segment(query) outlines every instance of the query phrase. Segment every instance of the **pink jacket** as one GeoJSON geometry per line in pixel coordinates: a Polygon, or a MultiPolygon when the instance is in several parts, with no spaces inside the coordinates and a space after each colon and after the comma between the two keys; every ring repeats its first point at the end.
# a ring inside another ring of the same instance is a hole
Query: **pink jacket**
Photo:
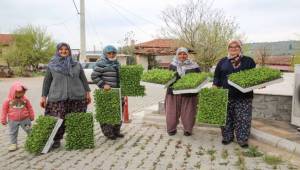
{"type": "Polygon", "coordinates": [[[10,91],[8,97],[4,102],[2,106],[1,123],[3,124],[7,124],[7,120],[19,121],[23,120],[27,118],[30,118],[30,120],[34,120],[34,112],[32,106],[30,102],[25,96],[25,95],[20,99],[15,99],[15,94],[17,90],[24,88],[26,89],[26,87],[19,82],[15,82],[10,89],[10,91]]]}

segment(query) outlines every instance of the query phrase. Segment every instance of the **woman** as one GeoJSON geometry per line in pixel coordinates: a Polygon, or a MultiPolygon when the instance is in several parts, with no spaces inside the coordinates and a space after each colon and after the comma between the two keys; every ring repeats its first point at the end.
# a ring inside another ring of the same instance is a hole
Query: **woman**
{"type": "MultiPolygon", "coordinates": [[[[120,81],[119,74],[120,64],[117,59],[116,55],[117,53],[117,49],[113,46],[109,45],[104,48],[103,52],[103,56],[100,61],[97,62],[91,77],[94,83],[96,83],[99,88],[103,88],[105,90],[109,90],[112,88],[120,88],[120,81]]],[[[120,123],[115,125],[109,124],[100,124],[101,129],[104,135],[108,138],[112,140],[114,140],[119,137],[120,138],[124,137],[124,135],[120,133],[121,123],[122,123],[120,118],[120,123]]]]}
{"type": "Polygon", "coordinates": [[[240,146],[245,148],[248,147],[248,140],[250,133],[252,114],[252,106],[253,92],[243,93],[228,84],[228,77],[230,74],[244,70],[255,68],[256,64],[252,58],[242,55],[242,46],[240,40],[231,40],[228,44],[228,56],[221,59],[218,63],[215,71],[213,85],[217,87],[221,87],[229,90],[229,99],[228,106],[227,121],[225,127],[221,127],[223,139],[222,142],[225,146],[226,145],[232,142],[234,138],[234,133],[235,133],[237,141],[240,146]]]}
{"type": "MultiPolygon", "coordinates": [[[[184,136],[188,136],[192,135],[192,131],[195,121],[196,112],[197,108],[197,94],[188,94],[174,95],[172,88],[168,88],[165,100],[166,121],[167,125],[167,131],[170,136],[177,134],[177,126],[179,122],[180,117],[184,128],[184,136]]],[[[200,72],[200,67],[195,63],[190,60],[189,57],[188,49],[182,47],[177,49],[176,56],[170,65],[168,69],[175,71],[177,80],[189,73],[196,72],[200,72]]]]}
{"type": "MultiPolygon", "coordinates": [[[[42,97],[40,103],[41,107],[45,109],[45,115],[55,116],[59,118],[64,119],[67,114],[74,112],[86,112],[87,108],[87,105],[91,102],[90,89],[82,67],[81,67],[80,63],[73,61],[70,48],[68,44],[64,43],[58,43],[56,53],[48,65],[48,68],[44,79],[42,93],[42,97]]],[[[56,148],[60,147],[60,141],[63,137],[65,130],[64,122],[59,129],[54,139],[54,143],[52,147],[56,148]]]]}

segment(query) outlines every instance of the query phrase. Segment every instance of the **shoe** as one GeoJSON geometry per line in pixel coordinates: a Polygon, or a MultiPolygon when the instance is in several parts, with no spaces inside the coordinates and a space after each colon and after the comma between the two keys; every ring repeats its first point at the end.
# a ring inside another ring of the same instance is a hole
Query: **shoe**
{"type": "Polygon", "coordinates": [[[110,137],[106,137],[111,140],[116,140],[117,138],[117,136],[108,136],[110,137]]]}
{"type": "Polygon", "coordinates": [[[192,134],[192,133],[185,131],[184,134],[184,136],[191,136],[192,134]]]}
{"type": "Polygon", "coordinates": [[[248,148],[249,146],[247,142],[242,142],[238,144],[241,146],[239,147],[244,148],[248,148]]]}
{"type": "Polygon", "coordinates": [[[231,144],[230,143],[234,140],[225,141],[227,140],[222,140],[222,144],[225,145],[231,144]]]}
{"type": "Polygon", "coordinates": [[[173,130],[175,131],[168,132],[169,137],[170,136],[174,136],[177,132],[177,130],[173,130]]]}
{"type": "Polygon", "coordinates": [[[53,145],[52,146],[53,149],[59,148],[61,144],[60,145],[60,141],[54,141],[53,145]]]}
{"type": "Polygon", "coordinates": [[[115,137],[122,138],[125,136],[123,134],[119,133],[115,135],[117,136],[115,137]]]}
{"type": "Polygon", "coordinates": [[[10,152],[18,150],[17,149],[17,144],[10,144],[8,148],[9,153],[10,152]]]}

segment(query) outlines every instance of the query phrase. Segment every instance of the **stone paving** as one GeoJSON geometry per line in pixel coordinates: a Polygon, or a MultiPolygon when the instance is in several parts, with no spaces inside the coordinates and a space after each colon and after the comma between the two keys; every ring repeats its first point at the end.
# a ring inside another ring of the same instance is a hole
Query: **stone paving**
{"type": "MultiPolygon", "coordinates": [[[[155,169],[159,170],[164,169],[176,169],[180,170],[189,169],[259,169],[297,169],[297,167],[288,161],[288,158],[281,157],[284,161],[278,165],[270,165],[265,162],[263,157],[251,158],[247,157],[242,154],[244,150],[234,143],[226,146],[220,144],[221,138],[219,131],[212,128],[195,128],[193,136],[187,137],[183,136],[183,133],[180,127],[177,135],[171,137],[166,134],[165,127],[157,124],[144,122],[143,117],[144,113],[143,108],[156,104],[158,100],[163,100],[165,91],[148,87],[148,94],[152,94],[143,98],[130,98],[130,110],[133,114],[131,115],[133,120],[130,124],[123,124],[122,131],[125,135],[124,139],[120,139],[113,141],[107,139],[103,135],[97,122],[95,125],[95,148],[86,150],[66,151],[63,146],[44,155],[31,155],[24,150],[23,146],[26,136],[24,132],[20,129],[20,134],[18,139],[20,148],[14,152],[8,152],[7,147],[8,141],[5,127],[0,126],[0,169],[6,170],[11,169],[85,169],[130,169],[128,170],[139,169],[150,170],[155,169]]],[[[1,101],[4,95],[1,93],[1,101]]],[[[1,92],[6,91],[1,88],[1,92]]],[[[38,92],[37,96],[41,95],[38,92]]],[[[277,151],[274,151],[275,156],[277,151]]]]}

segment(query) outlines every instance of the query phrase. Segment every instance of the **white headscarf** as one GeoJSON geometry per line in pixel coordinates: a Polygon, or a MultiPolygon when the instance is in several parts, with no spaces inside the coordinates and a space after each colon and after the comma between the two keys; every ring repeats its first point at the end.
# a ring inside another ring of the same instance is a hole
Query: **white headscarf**
{"type": "Polygon", "coordinates": [[[186,70],[195,69],[195,68],[199,68],[199,65],[196,63],[192,62],[189,58],[189,56],[188,49],[183,47],[179,47],[181,48],[178,48],[176,52],[176,56],[174,57],[172,62],[171,64],[175,66],[176,66],[177,70],[177,72],[181,77],[185,75],[186,70]],[[178,58],[179,53],[183,52],[187,54],[188,56],[188,58],[183,62],[178,59],[178,58]]]}

